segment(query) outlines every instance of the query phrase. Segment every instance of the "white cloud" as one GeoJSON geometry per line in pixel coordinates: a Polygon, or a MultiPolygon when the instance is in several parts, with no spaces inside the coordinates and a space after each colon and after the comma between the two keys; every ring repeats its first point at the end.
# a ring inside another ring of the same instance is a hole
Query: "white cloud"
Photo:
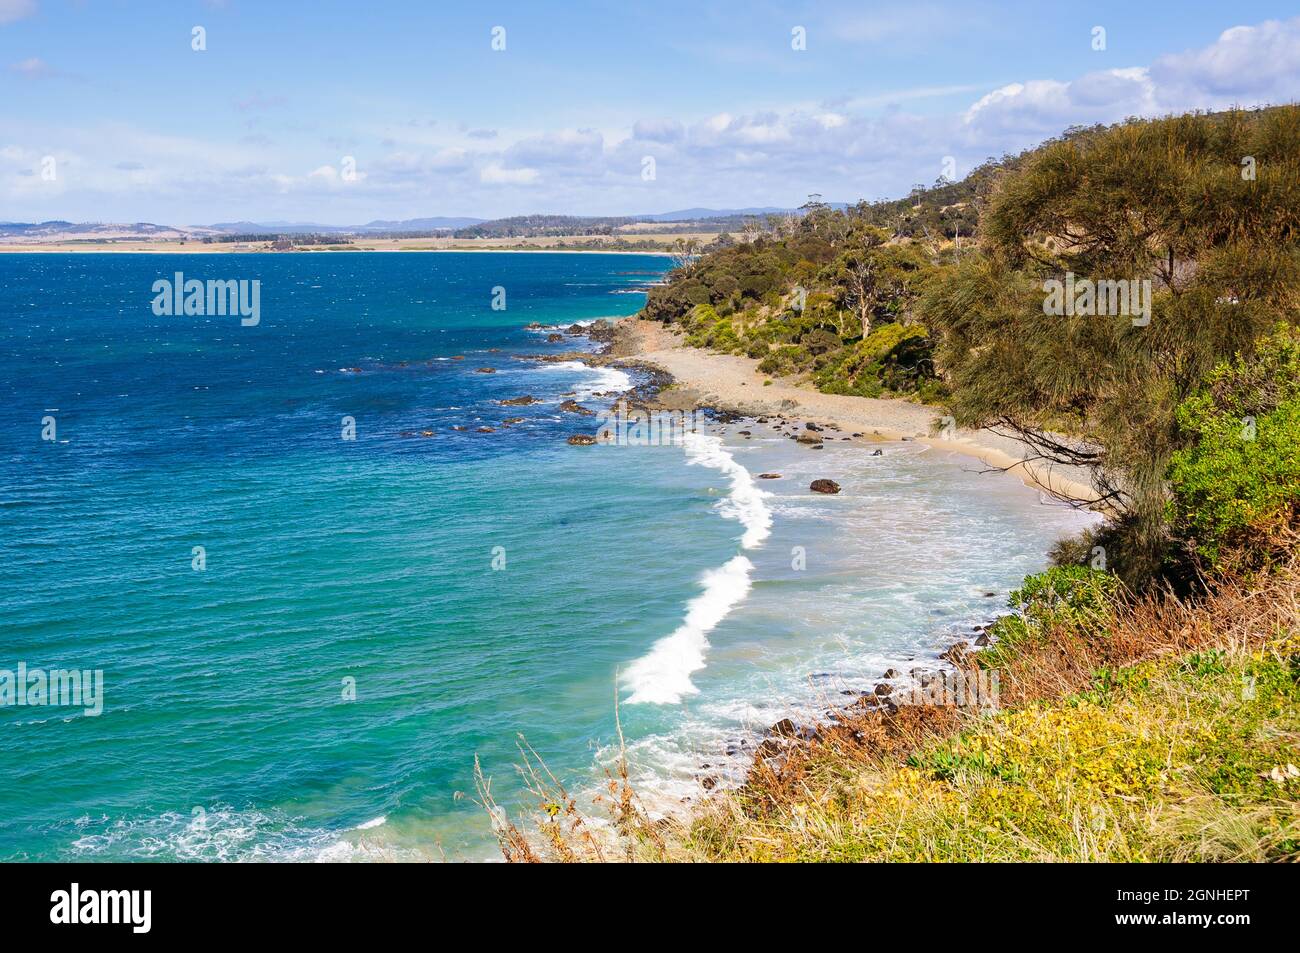
{"type": "Polygon", "coordinates": [[[1223,32],[1215,43],[1203,49],[1160,57],[1151,65],[1150,74],[1161,91],[1163,100],[1172,108],[1194,103],[1201,108],[1221,108],[1237,104],[1295,101],[1300,95],[1300,17],[1285,21],[1266,21],[1255,26],[1237,26],[1223,32]]]}
{"type": "Polygon", "coordinates": [[[50,74],[52,70],[46,62],[38,57],[31,57],[24,60],[11,64],[10,69],[30,78],[34,78],[50,74]]]}
{"type": "Polygon", "coordinates": [[[536,182],[539,175],[537,170],[529,168],[519,168],[511,169],[503,168],[499,163],[491,163],[480,170],[480,181],[485,184],[495,185],[499,184],[522,185],[528,185],[536,182]]]}
{"type": "Polygon", "coordinates": [[[1013,133],[1051,135],[1073,124],[1119,121],[1130,116],[1155,116],[1197,109],[1221,109],[1235,105],[1248,106],[1295,101],[1300,97],[1300,17],[1287,21],[1267,21],[1256,26],[1237,26],[1223,32],[1215,42],[1201,49],[1161,57],[1148,67],[1133,67],[1094,72],[1070,81],[1034,80],[1011,84],[986,94],[969,108],[963,118],[968,130],[990,135],[1013,133]]]}
{"type": "Polygon", "coordinates": [[[640,119],[633,124],[633,138],[645,141],[672,142],[682,138],[685,130],[681,122],[671,118],[640,119]]]}
{"type": "Polygon", "coordinates": [[[1160,111],[1153,86],[1143,68],[1126,68],[1091,73],[1072,81],[1035,80],[1007,85],[982,97],[967,110],[962,119],[968,133],[992,137],[1017,134],[1045,137],[1057,134],[1070,125],[1112,122],[1136,115],[1152,115],[1160,111]]]}

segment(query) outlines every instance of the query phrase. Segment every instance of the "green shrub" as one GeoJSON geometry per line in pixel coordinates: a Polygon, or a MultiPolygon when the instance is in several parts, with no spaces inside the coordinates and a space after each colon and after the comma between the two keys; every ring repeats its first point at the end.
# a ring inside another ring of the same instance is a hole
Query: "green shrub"
{"type": "Polygon", "coordinates": [[[1177,410],[1178,425],[1193,445],[1174,454],[1168,472],[1171,492],[1170,517],[1174,530],[1214,567],[1255,566],[1267,561],[1279,547],[1286,547],[1289,531],[1295,528],[1300,507],[1300,332],[1283,329],[1261,343],[1253,357],[1219,365],[1207,378],[1202,389],[1182,403],[1177,410]]]}
{"type": "Polygon", "coordinates": [[[1003,662],[1005,653],[1016,651],[1019,646],[1040,642],[1055,630],[1066,630],[1091,639],[1104,634],[1112,618],[1115,600],[1121,590],[1120,578],[1108,572],[1083,566],[1057,566],[1025,578],[1021,587],[1010,594],[1007,605],[1016,613],[998,619],[988,630],[997,642],[979,656],[980,664],[987,668],[996,668],[1003,662]]]}
{"type": "Polygon", "coordinates": [[[796,373],[805,368],[811,362],[811,356],[805,348],[795,345],[786,345],[769,352],[759,364],[758,369],[761,373],[776,375],[786,375],[796,373]]]}
{"type": "Polygon", "coordinates": [[[928,331],[923,325],[891,323],[879,326],[864,339],[847,349],[832,362],[825,364],[813,378],[820,391],[829,393],[876,397],[886,392],[905,393],[917,390],[921,381],[931,376],[929,359],[930,349],[928,331]]]}

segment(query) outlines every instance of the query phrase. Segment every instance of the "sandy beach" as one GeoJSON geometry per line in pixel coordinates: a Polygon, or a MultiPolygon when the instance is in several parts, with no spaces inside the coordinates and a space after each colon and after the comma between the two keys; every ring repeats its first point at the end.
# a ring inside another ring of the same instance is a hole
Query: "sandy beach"
{"type": "Polygon", "coordinates": [[[1018,476],[1025,484],[1089,507],[1098,502],[1086,470],[1032,459],[1033,453],[1023,442],[986,430],[953,430],[948,440],[932,436],[944,412],[940,408],[899,399],[893,400],[826,394],[782,378],[768,377],[757,370],[758,361],[743,356],[719,354],[685,346],[681,335],[657,322],[628,317],[619,323],[615,354],[660,368],[673,377],[678,399],[750,416],[769,415],[835,425],[845,432],[859,432],[874,440],[913,440],[931,447],[976,458],[992,469],[1005,470],[1018,476]]]}

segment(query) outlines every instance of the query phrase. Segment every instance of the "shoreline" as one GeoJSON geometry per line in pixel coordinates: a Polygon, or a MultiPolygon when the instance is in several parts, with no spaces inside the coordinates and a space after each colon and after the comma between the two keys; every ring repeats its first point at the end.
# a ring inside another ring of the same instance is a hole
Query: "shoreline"
{"type": "MultiPolygon", "coordinates": [[[[1011,473],[1026,487],[1044,491],[1058,500],[1063,493],[1088,502],[1096,496],[1078,477],[1038,467],[1015,454],[1017,441],[981,431],[963,431],[956,440],[928,437],[929,423],[942,412],[939,408],[910,402],[825,394],[779,381],[764,387],[756,360],[703,351],[683,345],[680,337],[659,324],[632,316],[614,321],[610,333],[589,340],[604,346],[589,354],[570,352],[563,356],[593,366],[617,366],[655,375],[652,381],[619,395],[634,412],[709,410],[718,416],[712,435],[722,437],[737,426],[767,425],[787,437],[804,434],[807,421],[820,425],[830,446],[847,449],[853,454],[880,452],[879,444],[900,440],[980,460],[993,470],[1011,473]],[[750,396],[749,387],[761,390],[757,399],[750,396]]],[[[666,815],[689,810],[713,793],[745,786],[753,772],[787,757],[791,747],[810,744],[830,727],[869,711],[887,719],[913,699],[966,685],[975,654],[991,642],[985,631],[1008,610],[999,600],[959,622],[937,643],[920,638],[914,653],[868,675],[865,688],[845,690],[850,683],[861,682],[863,673],[831,673],[827,676],[840,689],[832,693],[821,686],[804,695],[779,695],[774,701],[786,713],[773,723],[759,722],[726,743],[724,751],[697,751],[694,779],[704,790],[678,800],[669,784],[654,807],[666,815]]],[[[809,449],[792,440],[794,454],[809,449]]]]}
{"type": "Polygon", "coordinates": [[[861,431],[871,439],[914,441],[934,449],[976,458],[993,470],[1006,471],[1020,478],[1023,484],[1087,509],[1101,510],[1097,495],[1084,469],[1034,461],[1024,443],[988,430],[957,430],[955,440],[932,436],[932,427],[942,415],[942,408],[901,400],[827,394],[757,372],[757,359],[715,353],[685,346],[680,335],[655,322],[633,316],[616,322],[612,357],[657,368],[673,380],[673,409],[688,409],[684,405],[706,406],[742,416],[810,420],[822,426],[833,424],[845,432],[861,431]]]}

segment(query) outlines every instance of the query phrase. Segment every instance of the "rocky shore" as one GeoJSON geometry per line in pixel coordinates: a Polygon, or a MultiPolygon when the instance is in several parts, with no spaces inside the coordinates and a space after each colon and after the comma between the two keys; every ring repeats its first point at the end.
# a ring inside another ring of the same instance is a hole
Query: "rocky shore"
{"type": "MultiPolygon", "coordinates": [[[[829,441],[861,445],[866,453],[881,454],[880,442],[912,440],[939,450],[976,457],[991,469],[1011,471],[1027,485],[1086,506],[1094,497],[1085,472],[1035,463],[1027,446],[988,431],[951,431],[939,438],[933,435],[941,409],[910,402],[829,395],[762,376],[751,359],[710,353],[683,346],[679,336],[657,323],[629,317],[614,324],[602,320],[550,334],[549,338],[586,338],[600,347],[529,356],[539,362],[579,361],[590,365],[635,371],[642,382],[625,392],[606,395],[611,409],[624,401],[630,412],[704,411],[721,425],[748,440],[757,427],[769,428],[811,451],[823,449],[829,441]]],[[[795,747],[824,742],[831,736],[860,737],[863,731],[892,731],[938,708],[946,718],[963,711],[987,710],[990,700],[982,691],[977,653],[992,642],[988,630],[1001,612],[991,612],[969,634],[928,659],[913,658],[906,673],[891,667],[868,687],[838,690],[844,701],[825,704],[819,716],[802,723],[785,717],[758,734],[731,740],[720,753],[747,766],[746,778],[756,771],[779,771],[795,747]]],[[[701,760],[696,780],[707,793],[725,784],[721,764],[701,760]]],[[[841,486],[827,476],[811,481],[808,492],[835,495],[841,486]]],[[[598,444],[598,434],[579,434],[567,438],[572,445],[598,444]]],[[[560,409],[583,416],[593,413],[568,401],[560,409]]],[[[758,479],[781,480],[780,473],[760,473],[758,479]]],[[[822,680],[835,680],[833,673],[821,673],[822,680]]]]}
{"type": "MultiPolygon", "coordinates": [[[[567,334],[583,334],[600,345],[599,350],[537,356],[537,361],[570,360],[637,371],[644,382],[610,402],[626,401],[630,411],[708,411],[713,418],[747,440],[759,426],[780,434],[811,451],[823,449],[829,440],[860,446],[871,455],[885,452],[877,445],[889,441],[915,441],[939,451],[960,453],[981,460],[988,468],[1015,473],[1027,485],[1086,506],[1095,497],[1086,472],[1035,462],[1028,447],[993,432],[953,430],[934,436],[942,409],[909,402],[829,395],[759,374],[754,360],[684,347],[679,336],[659,324],[629,317],[609,326],[574,326],[567,334]]],[[[987,709],[990,702],[976,662],[979,650],[992,642],[988,630],[1000,613],[993,610],[963,638],[927,659],[911,659],[906,673],[891,667],[867,687],[838,689],[842,703],[827,702],[819,716],[802,723],[785,717],[760,733],[731,740],[721,754],[746,766],[745,778],[757,771],[779,771],[793,748],[826,741],[831,735],[859,738],[863,731],[891,731],[939,709],[941,717],[953,717],[955,712],[987,709]]],[[[724,785],[723,764],[702,760],[696,778],[706,792],[724,785]]],[[[836,495],[840,485],[828,476],[812,481],[808,492],[836,495]]],[[[781,480],[780,473],[761,473],[758,479],[781,480]]]]}

